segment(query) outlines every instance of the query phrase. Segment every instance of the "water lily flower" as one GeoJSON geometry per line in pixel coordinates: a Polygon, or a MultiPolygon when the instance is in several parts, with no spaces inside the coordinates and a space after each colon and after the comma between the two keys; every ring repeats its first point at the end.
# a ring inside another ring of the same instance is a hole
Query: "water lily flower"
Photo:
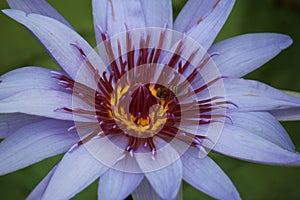
{"type": "Polygon", "coordinates": [[[245,34],[212,44],[229,15],[234,5],[235,0],[189,0],[173,23],[172,0],[92,0],[97,49],[93,49],[56,10],[44,0],[7,0],[11,9],[2,10],[5,14],[23,25],[37,38],[62,70],[56,71],[38,67],[28,66],[11,71],[0,77],[0,137],[5,139],[0,143],[0,176],[28,166],[49,157],[64,153],[63,158],[36,187],[27,199],[70,199],[99,178],[98,191],[98,199],[123,199],[132,193],[133,199],[173,199],[180,198],[180,189],[182,180],[205,193],[217,199],[240,199],[240,195],[231,181],[216,163],[207,155],[210,151],[253,162],[268,164],[295,166],[300,164],[300,155],[295,148],[289,136],[277,120],[299,120],[300,100],[283,92],[257,81],[240,78],[255,70],[292,44],[291,38],[286,35],[270,33],[245,34]]]}

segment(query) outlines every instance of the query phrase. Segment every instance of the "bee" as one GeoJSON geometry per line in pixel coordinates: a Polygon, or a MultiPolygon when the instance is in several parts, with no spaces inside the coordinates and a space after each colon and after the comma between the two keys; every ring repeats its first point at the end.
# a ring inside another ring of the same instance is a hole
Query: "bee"
{"type": "Polygon", "coordinates": [[[177,86],[169,85],[167,87],[165,86],[161,86],[158,88],[156,93],[157,97],[165,99],[170,96],[172,95],[173,96],[178,94],[179,92],[179,90],[177,86]]]}
{"type": "Polygon", "coordinates": [[[162,98],[164,99],[168,97],[170,92],[168,88],[164,86],[161,86],[157,89],[156,93],[157,97],[162,98]]]}

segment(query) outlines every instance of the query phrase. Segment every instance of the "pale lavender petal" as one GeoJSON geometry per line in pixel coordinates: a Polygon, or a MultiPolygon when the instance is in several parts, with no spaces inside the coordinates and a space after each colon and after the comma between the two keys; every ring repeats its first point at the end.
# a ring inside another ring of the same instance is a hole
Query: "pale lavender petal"
{"type": "Polygon", "coordinates": [[[35,188],[31,192],[27,197],[26,200],[37,200],[42,198],[43,194],[49,183],[53,174],[54,174],[56,167],[55,165],[51,170],[35,188]]]}
{"type": "MultiPolygon", "coordinates": [[[[145,177],[144,179],[134,192],[132,194],[133,199],[136,200],[163,200],[155,191],[152,187],[149,182],[145,177]]],[[[180,191],[177,195],[175,199],[176,200],[182,200],[182,187],[180,191]]]]}
{"type": "Polygon", "coordinates": [[[92,150],[89,148],[99,148],[97,140],[93,140],[84,145],[78,147],[72,151],[66,153],[58,165],[45,191],[42,199],[46,200],[59,199],[69,199],[81,191],[89,185],[94,181],[109,169],[104,165],[91,154],[89,150],[92,150]],[[86,145],[90,146],[86,149],[86,145]]]}
{"type": "MultiPolygon", "coordinates": [[[[160,197],[164,199],[174,199],[179,191],[181,183],[182,175],[182,165],[181,160],[177,157],[178,153],[169,145],[169,147],[165,148],[161,151],[158,151],[155,157],[155,161],[149,156],[142,156],[140,157],[137,153],[135,156],[138,163],[142,171],[146,172],[145,175],[151,185],[160,197]],[[153,166],[163,164],[160,162],[171,163],[167,166],[164,166],[158,169],[153,168],[153,166]],[[154,169],[151,171],[149,170],[154,169]]],[[[167,145],[166,142],[161,139],[156,139],[155,144],[162,147],[165,145],[167,145]]]]}
{"type": "Polygon", "coordinates": [[[58,83],[57,79],[51,78],[51,71],[52,70],[38,67],[24,67],[9,72],[1,76],[0,77],[0,99],[2,99],[10,96],[16,93],[24,91],[30,89],[40,89],[59,90],[63,90],[64,88],[58,85],[58,83]]]}
{"type": "Polygon", "coordinates": [[[55,8],[54,8],[45,0],[7,0],[8,4],[9,4],[10,8],[24,11],[25,12],[28,14],[30,13],[34,13],[44,15],[50,17],[59,21],[72,28],[72,27],[63,16],[58,13],[55,8]]]}
{"type": "Polygon", "coordinates": [[[93,51],[92,47],[78,34],[73,30],[61,23],[56,20],[52,19],[48,17],[36,14],[27,14],[23,11],[10,9],[12,10],[2,10],[5,14],[22,24],[30,30],[37,38],[43,45],[49,53],[61,68],[65,70],[74,80],[76,76],[79,69],[82,64],[83,59],[78,50],[72,44],[76,44],[82,48],[86,55],[93,51]]]}
{"type": "Polygon", "coordinates": [[[134,200],[162,200],[162,199],[155,191],[152,187],[149,182],[145,177],[144,180],[142,182],[132,194],[132,196],[134,200]]]}
{"type": "Polygon", "coordinates": [[[172,29],[173,24],[173,20],[172,1],[170,0],[154,0],[148,1],[150,0],[141,0],[141,2],[145,17],[147,27],[164,27],[166,24],[169,29],[172,29]]]}
{"type": "Polygon", "coordinates": [[[183,9],[177,18],[174,25],[174,29],[181,32],[184,32],[195,40],[207,50],[211,45],[227,19],[232,9],[235,2],[234,0],[206,0],[202,1],[196,0],[190,0],[183,9]]]}
{"type": "Polygon", "coordinates": [[[117,200],[120,199],[120,200],[124,199],[134,191],[136,187],[140,184],[144,177],[144,175],[140,173],[129,173],[112,169],[110,169],[102,175],[99,181],[98,188],[98,195],[99,199],[113,199],[117,200]]]}
{"type": "Polygon", "coordinates": [[[125,2],[121,0],[92,0],[93,13],[93,17],[96,34],[97,38],[99,38],[98,43],[102,41],[99,29],[99,25],[105,32],[107,30],[111,34],[116,34],[122,32],[126,30],[125,24],[130,28],[141,28],[147,26],[156,26],[163,27],[163,25],[168,24],[172,25],[172,5],[170,0],[166,0],[160,1],[156,0],[152,1],[144,0],[133,0],[125,2]],[[148,17],[144,15],[148,13],[152,13],[148,17]],[[110,23],[117,24],[114,28],[110,23]]]}
{"type": "Polygon", "coordinates": [[[288,134],[286,131],[273,115],[267,112],[234,112],[229,114],[232,120],[232,125],[236,126],[251,132],[265,139],[270,141],[275,144],[285,149],[290,151],[294,151],[295,147],[288,134]]]}
{"type": "Polygon", "coordinates": [[[251,131],[237,127],[233,125],[225,124],[224,128],[216,144],[213,149],[213,151],[233,157],[240,159],[249,161],[253,162],[269,164],[278,165],[300,165],[300,154],[294,151],[287,150],[276,144],[271,140],[266,139],[260,135],[256,134],[255,130],[251,131]]]}
{"type": "Polygon", "coordinates": [[[100,44],[102,41],[101,33],[99,29],[100,26],[103,30],[107,30],[107,14],[108,0],[92,0],[92,7],[94,27],[96,39],[97,44],[100,44]]]}
{"type": "Polygon", "coordinates": [[[0,173],[1,175],[9,173],[25,167],[40,161],[46,158],[62,153],[66,151],[78,140],[75,134],[70,133],[67,131],[68,127],[72,126],[73,122],[68,122],[56,120],[44,120],[44,121],[33,123],[22,128],[18,130],[13,134],[9,136],[3,141],[0,144],[0,160],[1,158],[0,173]]]}
{"type": "Polygon", "coordinates": [[[300,107],[300,99],[291,96],[287,94],[260,82],[251,80],[237,79],[226,78],[223,80],[227,96],[227,99],[235,103],[239,107],[233,110],[242,111],[265,111],[278,109],[295,108],[300,107]]]}
{"type": "Polygon", "coordinates": [[[300,120],[300,108],[290,108],[286,109],[282,109],[270,111],[271,114],[275,116],[277,120],[284,121],[289,121],[300,120]]]}
{"type": "Polygon", "coordinates": [[[13,114],[0,114],[0,138],[4,138],[13,133],[20,128],[26,125],[46,119],[41,117],[23,114],[17,113],[13,114]]]}
{"type": "Polygon", "coordinates": [[[43,117],[47,117],[57,119],[69,120],[73,120],[73,114],[58,110],[56,110],[65,107],[71,107],[72,103],[72,95],[63,92],[51,90],[31,89],[32,90],[27,90],[23,92],[18,93],[7,98],[0,100],[0,107],[1,113],[7,113],[5,114],[14,113],[22,113],[31,115],[35,115],[43,117]]]}
{"type": "Polygon", "coordinates": [[[182,156],[183,170],[183,179],[194,187],[203,192],[217,199],[240,199],[239,194],[232,182],[222,170],[212,159],[208,157],[201,158],[197,155],[199,155],[199,151],[195,148],[191,148],[182,156]]]}
{"type": "Polygon", "coordinates": [[[186,32],[192,28],[194,26],[196,26],[199,19],[203,19],[209,15],[212,11],[214,6],[219,0],[201,0],[203,1],[195,0],[191,0],[187,1],[183,8],[178,15],[174,23],[174,29],[181,32],[186,32]]]}
{"type": "Polygon", "coordinates": [[[269,33],[259,33],[257,34],[248,34],[242,35],[225,40],[213,45],[209,50],[209,53],[218,53],[219,55],[213,57],[213,59],[220,72],[223,76],[232,77],[241,77],[249,73],[258,68],[267,62],[292,44],[292,40],[289,36],[281,34],[269,33]]]}
{"type": "Polygon", "coordinates": [[[109,34],[113,35],[126,31],[126,27],[127,25],[128,29],[141,28],[145,27],[145,18],[140,0],[133,0],[129,1],[119,0],[109,0],[105,2],[109,5],[107,5],[107,20],[106,24],[107,26],[107,30],[109,34]]]}

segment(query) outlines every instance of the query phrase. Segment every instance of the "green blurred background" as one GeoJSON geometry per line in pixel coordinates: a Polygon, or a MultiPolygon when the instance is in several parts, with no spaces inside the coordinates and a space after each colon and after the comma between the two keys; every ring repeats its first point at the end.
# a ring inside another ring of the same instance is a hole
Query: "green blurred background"
{"type": "MultiPolygon", "coordinates": [[[[217,39],[220,40],[240,34],[252,32],[276,32],[289,34],[294,40],[294,45],[282,53],[266,65],[247,76],[250,79],[256,79],[281,89],[300,91],[300,0],[237,0],[236,4],[230,17],[217,39]]],[[[243,199],[259,199],[263,200],[274,199],[300,199],[300,168],[271,166],[250,163],[233,159],[218,155],[211,155],[229,176],[235,184],[239,191],[243,199]]],[[[1,13],[0,14],[0,75],[11,70],[22,66],[33,65],[54,68],[58,68],[41,46],[30,34],[26,29],[1,13]]],[[[62,156],[58,156],[47,160],[14,173],[0,177],[0,199],[6,199],[15,200],[24,199],[29,193],[47,173],[62,156]]],[[[91,5],[90,1],[84,0],[49,0],[49,2],[63,14],[82,36],[88,40],[91,44],[95,44],[94,36],[92,25],[91,5]]],[[[282,124],[288,131],[295,144],[298,151],[300,151],[300,122],[286,122],[282,124]]],[[[211,199],[205,195],[184,183],[183,188],[184,199],[211,199]]],[[[73,199],[97,199],[97,183],[94,183],[73,199]]],[[[186,1],[184,0],[173,0],[174,4],[174,15],[176,16],[186,1]]],[[[0,0],[0,9],[9,8],[4,0],[0,0]]]]}

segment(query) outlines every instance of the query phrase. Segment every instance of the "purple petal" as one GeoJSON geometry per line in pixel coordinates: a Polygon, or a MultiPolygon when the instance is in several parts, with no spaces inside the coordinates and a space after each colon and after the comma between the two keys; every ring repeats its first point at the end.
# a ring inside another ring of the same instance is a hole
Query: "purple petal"
{"type": "Polygon", "coordinates": [[[38,67],[24,67],[9,72],[1,76],[0,77],[0,99],[2,99],[10,96],[19,92],[21,92],[30,89],[42,89],[57,90],[61,90],[65,88],[63,88],[57,84],[58,82],[55,78],[50,78],[51,74],[51,70],[49,69],[42,68],[38,67]]]}
{"type": "Polygon", "coordinates": [[[10,8],[14,9],[21,10],[27,13],[27,14],[32,13],[38,14],[50,17],[57,20],[72,28],[72,27],[63,16],[62,16],[45,0],[7,0],[8,4],[9,4],[10,8]]]}
{"type": "Polygon", "coordinates": [[[141,182],[143,179],[144,175],[139,173],[129,173],[112,169],[110,169],[102,175],[99,181],[98,190],[98,195],[99,199],[126,199],[127,196],[130,195],[141,182]]]}
{"type": "MultiPolygon", "coordinates": [[[[154,161],[149,154],[149,156],[142,156],[140,157],[137,153],[135,156],[138,163],[142,171],[145,172],[145,175],[151,185],[160,197],[164,199],[174,199],[179,190],[181,184],[182,174],[182,165],[181,161],[178,157],[178,153],[170,146],[161,150],[163,151],[158,151],[154,161]],[[162,165],[165,163],[172,163],[167,166],[162,165]],[[163,166],[160,168],[158,168],[159,165],[163,166]]],[[[163,146],[168,144],[161,139],[156,139],[155,142],[156,146],[163,146]]]]}
{"type": "Polygon", "coordinates": [[[145,177],[144,179],[134,192],[132,194],[134,200],[162,200],[162,199],[155,191],[145,177]]]}
{"type": "Polygon", "coordinates": [[[87,56],[88,54],[93,51],[92,47],[79,35],[73,30],[61,23],[55,20],[48,17],[36,14],[27,14],[19,10],[12,10],[2,10],[5,14],[22,24],[30,30],[37,38],[43,45],[49,53],[61,68],[65,70],[71,77],[75,79],[78,71],[82,63],[83,59],[78,50],[70,44],[76,44],[80,46],[87,56]]]}
{"type": "Polygon", "coordinates": [[[69,120],[73,120],[72,114],[66,112],[60,111],[56,111],[57,109],[65,107],[70,107],[72,104],[72,96],[69,94],[63,92],[51,90],[32,89],[28,90],[16,94],[7,98],[0,100],[0,107],[1,113],[7,113],[5,114],[14,113],[22,113],[26,114],[52,118],[57,119],[69,120]]]}
{"type": "Polygon", "coordinates": [[[107,26],[107,30],[109,34],[113,35],[126,31],[126,27],[127,25],[128,29],[141,28],[145,27],[145,18],[140,0],[125,1],[121,0],[108,0],[110,1],[106,1],[107,5],[107,20],[106,24],[107,26]]]}
{"type": "Polygon", "coordinates": [[[166,24],[169,29],[172,29],[173,23],[172,0],[150,0],[152,1],[146,0],[142,0],[141,2],[145,17],[147,27],[164,27],[166,24]]]}
{"type": "Polygon", "coordinates": [[[195,40],[200,44],[207,50],[211,45],[227,19],[232,9],[235,2],[234,0],[206,0],[202,1],[196,0],[190,0],[183,9],[178,16],[176,20],[174,25],[174,29],[180,32],[184,32],[195,40]]]}
{"type": "Polygon", "coordinates": [[[267,33],[261,33],[257,34],[248,34],[242,35],[225,40],[213,45],[209,50],[210,53],[216,53],[220,54],[212,58],[219,69],[221,74],[228,77],[241,77],[249,73],[258,68],[267,62],[292,44],[292,40],[289,36],[281,34],[267,33]]]}
{"type": "MultiPolygon", "coordinates": [[[[144,178],[144,179],[134,192],[132,194],[134,200],[163,200],[155,191],[150,184],[146,178],[144,178]]],[[[177,195],[175,199],[178,200],[182,200],[182,195],[181,190],[177,195]]]]}
{"type": "Polygon", "coordinates": [[[196,25],[199,19],[203,18],[203,19],[212,12],[214,5],[219,1],[217,0],[201,0],[203,1],[195,0],[189,0],[184,6],[183,8],[178,15],[174,23],[174,29],[181,32],[185,32],[189,31],[192,27],[196,25]]]}
{"type": "Polygon", "coordinates": [[[253,162],[269,164],[278,165],[300,165],[300,154],[294,151],[290,151],[283,148],[275,143],[270,139],[266,139],[262,136],[256,133],[255,128],[251,131],[238,127],[233,125],[225,124],[223,131],[221,134],[217,143],[213,149],[213,151],[233,157],[240,159],[249,161],[253,162]]]}
{"type": "Polygon", "coordinates": [[[142,3],[138,0],[127,1],[117,0],[93,0],[93,11],[94,23],[96,35],[96,39],[98,44],[102,42],[101,35],[100,31],[98,27],[101,27],[105,31],[107,31],[110,35],[114,35],[126,31],[126,25],[128,29],[140,28],[145,27],[145,17],[143,12],[142,3]]]}
{"type": "Polygon", "coordinates": [[[7,137],[4,141],[0,143],[0,158],[2,161],[0,167],[0,173],[1,175],[9,173],[25,167],[40,161],[46,158],[65,152],[71,146],[76,142],[77,138],[72,134],[67,132],[68,127],[72,126],[72,122],[67,122],[55,120],[46,120],[34,123],[26,126],[18,130],[13,134],[7,137]]]}
{"type": "Polygon", "coordinates": [[[256,81],[251,80],[237,79],[232,79],[228,78],[223,80],[227,96],[227,99],[235,103],[238,107],[237,111],[263,111],[279,109],[293,108],[300,107],[300,99],[291,96],[267,85],[256,81]]]}
{"type": "Polygon", "coordinates": [[[300,120],[300,108],[290,108],[286,109],[282,109],[270,111],[271,114],[275,116],[277,120],[284,121],[289,121],[300,120]]]}
{"type": "Polygon", "coordinates": [[[261,137],[272,142],[273,143],[285,149],[290,151],[294,151],[295,147],[288,134],[286,131],[274,116],[266,112],[238,112],[234,113],[230,113],[229,115],[232,119],[232,125],[246,130],[252,132],[261,137]]]}
{"type": "Polygon", "coordinates": [[[89,152],[90,148],[98,148],[98,144],[96,140],[93,141],[91,141],[84,145],[82,145],[70,152],[66,153],[58,165],[45,191],[42,199],[69,199],[81,191],[94,181],[105,172],[109,169],[100,162],[89,152]],[[86,145],[89,145],[88,149],[87,150],[86,145]]]}
{"type": "Polygon", "coordinates": [[[97,44],[100,44],[102,41],[102,39],[100,31],[98,27],[99,25],[103,30],[107,30],[107,9],[108,5],[107,0],[92,0],[93,17],[95,34],[96,36],[96,40],[97,44]]]}
{"type": "Polygon", "coordinates": [[[194,187],[203,192],[217,199],[240,199],[239,194],[232,182],[222,170],[213,160],[208,157],[198,158],[199,152],[196,148],[191,148],[182,156],[183,168],[184,166],[183,173],[183,179],[194,187]]]}
{"type": "Polygon", "coordinates": [[[35,116],[22,114],[17,114],[17,113],[15,114],[0,114],[0,138],[4,138],[10,135],[20,128],[26,125],[43,120],[45,119],[40,117],[35,116]]]}
{"type": "Polygon", "coordinates": [[[41,199],[45,190],[47,187],[51,179],[51,178],[55,171],[56,167],[55,165],[48,174],[43,179],[34,189],[29,195],[30,196],[27,196],[26,200],[34,200],[41,199]]]}

